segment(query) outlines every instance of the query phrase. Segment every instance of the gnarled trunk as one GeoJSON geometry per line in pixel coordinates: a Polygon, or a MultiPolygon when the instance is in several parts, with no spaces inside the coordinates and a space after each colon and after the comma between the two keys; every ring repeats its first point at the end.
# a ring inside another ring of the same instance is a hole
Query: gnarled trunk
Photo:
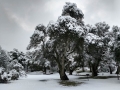
{"type": "Polygon", "coordinates": [[[92,67],[90,65],[90,72],[92,72],[92,67]]]}
{"type": "Polygon", "coordinates": [[[92,64],[92,75],[93,77],[98,75],[97,72],[97,66],[94,64],[92,64]]]}
{"type": "Polygon", "coordinates": [[[90,61],[89,64],[90,72],[92,72],[92,67],[90,61]]]}
{"type": "Polygon", "coordinates": [[[116,74],[119,74],[119,66],[117,66],[117,69],[116,74]]]}
{"type": "Polygon", "coordinates": [[[62,56],[61,61],[57,60],[56,60],[58,64],[60,77],[61,80],[69,80],[69,79],[66,74],[65,71],[66,71],[65,68],[65,60],[64,62],[65,59],[63,54],[63,58],[62,56]]]}
{"type": "Polygon", "coordinates": [[[69,75],[72,75],[73,71],[72,69],[69,69],[69,75]]]}
{"type": "Polygon", "coordinates": [[[65,72],[65,63],[64,59],[65,61],[64,55],[64,53],[61,61],[61,62],[60,75],[61,80],[69,80],[65,72]]]}
{"type": "Polygon", "coordinates": [[[85,72],[83,65],[82,67],[82,72],[85,72]]]}
{"type": "Polygon", "coordinates": [[[118,64],[117,69],[117,71],[116,72],[118,80],[119,80],[119,68],[120,68],[118,64]]]}
{"type": "Polygon", "coordinates": [[[60,78],[62,80],[69,80],[69,79],[66,74],[64,69],[64,73],[61,72],[63,71],[59,70],[60,78]]]}
{"type": "Polygon", "coordinates": [[[111,66],[109,66],[110,74],[112,74],[112,71],[111,66]]]}
{"type": "Polygon", "coordinates": [[[46,67],[44,65],[43,71],[45,75],[46,73],[46,67]]]}
{"type": "Polygon", "coordinates": [[[88,62],[88,63],[90,70],[90,72],[92,72],[92,68],[91,61],[88,62]]]}

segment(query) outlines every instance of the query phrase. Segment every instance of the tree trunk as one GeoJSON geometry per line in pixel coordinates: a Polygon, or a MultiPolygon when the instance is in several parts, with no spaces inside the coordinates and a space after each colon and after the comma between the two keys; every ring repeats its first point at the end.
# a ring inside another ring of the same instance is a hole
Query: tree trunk
{"type": "Polygon", "coordinates": [[[64,55],[63,53],[62,61],[61,62],[60,75],[61,80],[69,80],[65,72],[65,63],[64,58],[65,60],[64,55]]]}
{"type": "Polygon", "coordinates": [[[69,79],[66,74],[64,69],[64,75],[61,71],[60,69],[59,71],[61,81],[62,80],[69,80],[69,79]]]}
{"type": "Polygon", "coordinates": [[[46,73],[46,67],[44,65],[43,71],[45,75],[46,73]]]}
{"type": "Polygon", "coordinates": [[[92,72],[92,67],[90,65],[90,72],[92,72]]]}
{"type": "Polygon", "coordinates": [[[89,65],[90,72],[92,72],[92,69],[91,62],[88,63],[89,65]]]}
{"type": "Polygon", "coordinates": [[[84,67],[84,63],[82,59],[82,71],[85,72],[84,67]]]}
{"type": "Polygon", "coordinates": [[[119,79],[119,65],[118,65],[116,73],[117,75],[118,81],[119,79]]]}
{"type": "Polygon", "coordinates": [[[95,64],[92,64],[92,75],[93,77],[98,75],[97,72],[97,68],[95,64]]]}
{"type": "Polygon", "coordinates": [[[117,74],[117,78],[119,81],[119,74],[117,74]]]}
{"type": "Polygon", "coordinates": [[[84,67],[83,65],[82,68],[82,72],[85,72],[84,67]]]}
{"type": "Polygon", "coordinates": [[[0,83],[2,83],[1,73],[0,76],[0,83]]]}
{"type": "Polygon", "coordinates": [[[110,66],[109,65],[110,74],[112,74],[112,70],[110,66]]]}
{"type": "Polygon", "coordinates": [[[119,65],[117,68],[116,74],[119,74],[119,65]]]}
{"type": "Polygon", "coordinates": [[[72,75],[73,71],[72,69],[69,69],[69,75],[72,75]]]}

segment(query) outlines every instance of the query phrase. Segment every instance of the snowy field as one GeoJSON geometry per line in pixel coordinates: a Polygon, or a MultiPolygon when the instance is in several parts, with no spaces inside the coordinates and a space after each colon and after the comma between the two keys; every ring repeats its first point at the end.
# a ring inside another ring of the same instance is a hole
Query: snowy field
{"type": "MultiPolygon", "coordinates": [[[[9,82],[11,83],[4,84],[0,84],[0,90],[120,90],[120,80],[117,80],[117,78],[101,79],[90,79],[89,81],[86,79],[77,79],[81,76],[69,75],[68,76],[70,80],[70,81],[74,81],[83,82],[83,83],[77,86],[63,86],[58,83],[60,81],[59,78],[59,74],[45,75],[39,75],[39,74],[38,72],[35,76],[35,73],[30,73],[32,74],[28,74],[27,77],[19,78],[21,79],[14,81],[9,82]]],[[[105,74],[103,75],[107,75],[109,74],[105,74]]]]}

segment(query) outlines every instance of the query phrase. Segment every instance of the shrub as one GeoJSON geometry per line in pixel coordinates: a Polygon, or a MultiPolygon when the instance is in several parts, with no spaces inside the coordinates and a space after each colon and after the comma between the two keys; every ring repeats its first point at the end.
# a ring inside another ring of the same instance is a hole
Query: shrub
{"type": "Polygon", "coordinates": [[[1,67],[0,68],[0,83],[8,83],[6,82],[10,80],[10,76],[9,78],[7,72],[5,72],[5,69],[1,67]]]}
{"type": "Polygon", "coordinates": [[[18,80],[19,76],[19,74],[15,69],[11,69],[13,70],[9,71],[9,76],[11,76],[11,80],[18,80]]]}

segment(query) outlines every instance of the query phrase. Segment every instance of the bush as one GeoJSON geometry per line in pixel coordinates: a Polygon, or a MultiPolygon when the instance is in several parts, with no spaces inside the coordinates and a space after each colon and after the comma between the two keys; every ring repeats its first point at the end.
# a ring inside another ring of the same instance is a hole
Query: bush
{"type": "Polygon", "coordinates": [[[5,72],[5,69],[1,67],[0,68],[0,83],[8,83],[6,82],[10,80],[10,78],[8,76],[7,72],[5,72]]]}
{"type": "Polygon", "coordinates": [[[11,80],[18,80],[19,76],[19,74],[15,69],[11,69],[13,70],[9,71],[9,75],[11,78],[11,80]]]}
{"type": "Polygon", "coordinates": [[[26,77],[27,75],[25,71],[24,70],[20,70],[22,71],[19,71],[19,75],[22,76],[26,77]]]}

